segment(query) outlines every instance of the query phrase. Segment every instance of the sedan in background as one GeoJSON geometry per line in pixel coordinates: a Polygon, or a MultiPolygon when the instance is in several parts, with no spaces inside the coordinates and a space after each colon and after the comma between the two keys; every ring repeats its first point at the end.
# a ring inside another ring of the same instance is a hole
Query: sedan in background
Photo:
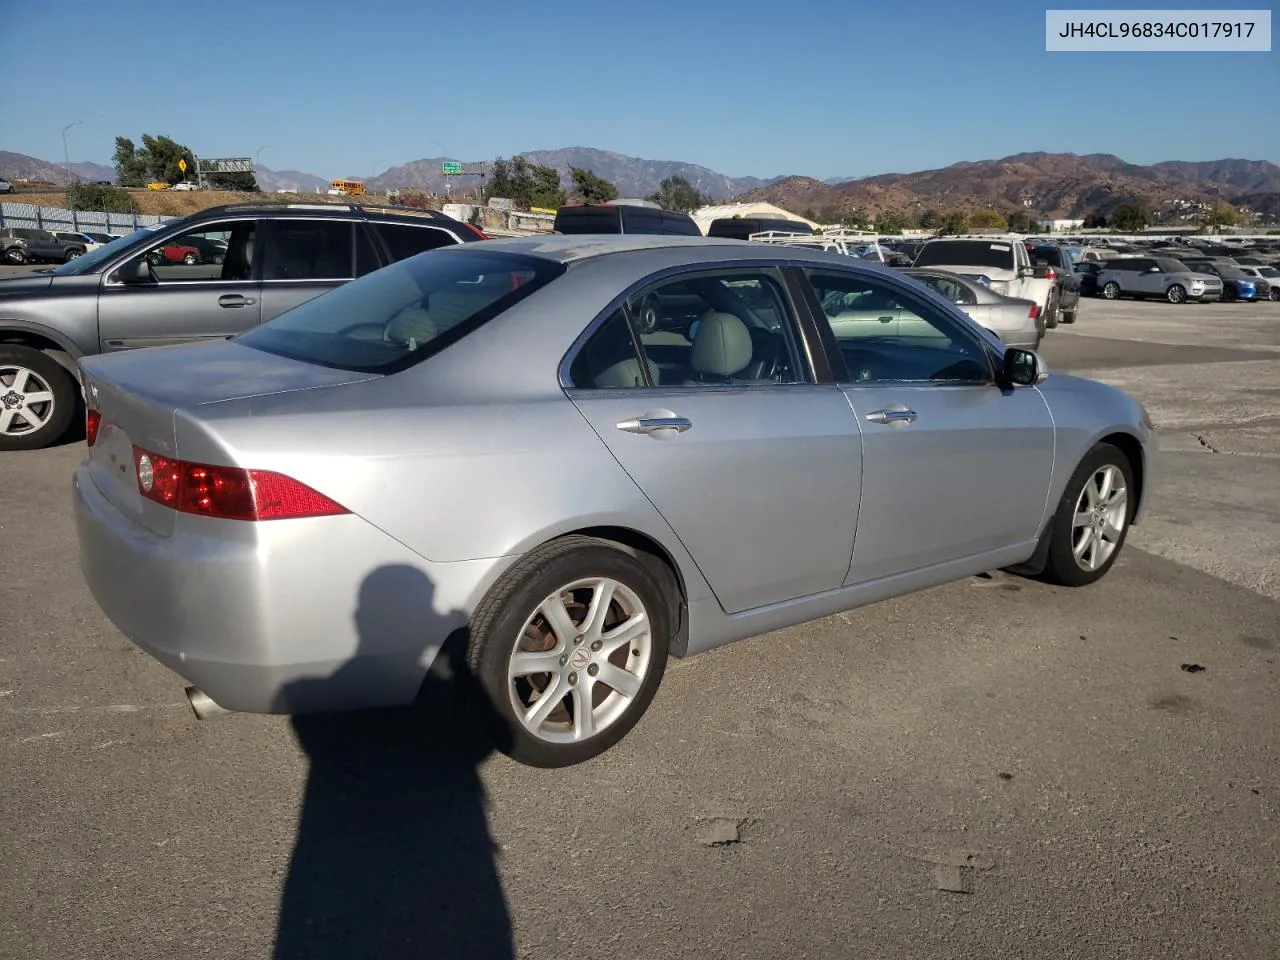
{"type": "Polygon", "coordinates": [[[902,273],[916,279],[956,305],[977,323],[994,333],[1006,344],[1034,350],[1038,348],[1044,334],[1044,320],[1036,303],[1030,300],[1007,297],[974,280],[953,273],[922,268],[907,268],[902,273]]]}
{"type": "MultiPolygon", "coordinates": [[[[1049,371],[1035,352],[1009,347],[923,283],[878,265],[830,253],[711,239],[655,235],[548,236],[463,244],[412,257],[363,276],[231,339],[83,358],[87,453],[72,482],[83,572],[98,604],[128,638],[186,679],[197,716],[225,710],[294,714],[410,704],[439,657],[501,751],[526,764],[555,768],[591,759],[622,739],[650,706],[670,656],[682,656],[1001,567],[1079,588],[1107,575],[1148,498],[1153,428],[1143,406],[1115,386],[1049,371]],[[635,323],[644,302],[665,313],[646,334],[635,323]]],[[[761,657],[786,653],[761,643],[761,657]]]]}
{"type": "Polygon", "coordinates": [[[1239,268],[1247,276],[1253,278],[1257,287],[1258,299],[1275,301],[1280,299],[1280,269],[1269,266],[1255,266],[1243,265],[1239,268]]]}
{"type": "Polygon", "coordinates": [[[1183,261],[1187,267],[1201,273],[1212,274],[1221,280],[1223,290],[1222,299],[1228,301],[1256,302],[1259,298],[1259,291],[1256,282],[1237,265],[1216,259],[1188,259],[1183,261]]]}

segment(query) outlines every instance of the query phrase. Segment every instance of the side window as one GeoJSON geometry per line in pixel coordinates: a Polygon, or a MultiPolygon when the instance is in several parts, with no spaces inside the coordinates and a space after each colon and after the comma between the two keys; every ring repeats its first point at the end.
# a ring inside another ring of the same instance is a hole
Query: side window
{"type": "Polygon", "coordinates": [[[354,274],[354,222],[338,220],[291,220],[282,218],[271,222],[272,233],[264,270],[264,280],[350,280],[354,274]]]}
{"type": "Polygon", "coordinates": [[[628,305],[644,357],[656,386],[740,386],[801,383],[809,380],[799,354],[797,326],[780,278],[770,269],[676,277],[659,282],[629,298],[628,305]]]}
{"type": "Polygon", "coordinates": [[[433,227],[380,223],[376,228],[389,249],[393,262],[403,260],[423,252],[458,243],[457,239],[446,231],[433,227]]]}
{"type": "Polygon", "coordinates": [[[894,382],[953,382],[983,384],[991,382],[992,372],[987,352],[962,323],[921,300],[901,292],[882,281],[846,273],[811,270],[806,271],[834,335],[851,381],[894,382]]]}
{"type": "Polygon", "coordinates": [[[643,387],[656,380],[656,372],[651,367],[647,372],[642,364],[624,312],[621,308],[613,313],[588,341],[576,357],[570,371],[570,378],[574,386],[581,389],[598,389],[643,387]]]}
{"type": "Polygon", "coordinates": [[[211,224],[161,242],[142,253],[161,283],[217,281],[222,280],[247,280],[251,277],[257,221],[247,220],[211,224]]]}

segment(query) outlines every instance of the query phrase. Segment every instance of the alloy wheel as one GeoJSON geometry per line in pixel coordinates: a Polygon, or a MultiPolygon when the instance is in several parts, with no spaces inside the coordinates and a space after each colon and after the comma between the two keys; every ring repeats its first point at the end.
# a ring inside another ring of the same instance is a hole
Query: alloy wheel
{"type": "Polygon", "coordinates": [[[616,723],[627,711],[643,685],[655,656],[650,617],[637,593],[616,579],[590,578],[570,582],[543,600],[526,621],[508,664],[508,690],[514,714],[526,731],[538,739],[553,744],[577,743],[597,735],[616,723]]]}
{"type": "Polygon", "coordinates": [[[1127,489],[1124,475],[1119,468],[1111,464],[1105,464],[1095,471],[1086,482],[1076,502],[1072,526],[1072,554],[1081,569],[1089,572],[1099,569],[1112,555],[1121,539],[1127,520],[1127,489]]]}
{"type": "Polygon", "coordinates": [[[53,389],[37,373],[25,367],[13,364],[0,365],[0,437],[18,437],[33,433],[45,427],[55,413],[55,399],[53,389]]]}

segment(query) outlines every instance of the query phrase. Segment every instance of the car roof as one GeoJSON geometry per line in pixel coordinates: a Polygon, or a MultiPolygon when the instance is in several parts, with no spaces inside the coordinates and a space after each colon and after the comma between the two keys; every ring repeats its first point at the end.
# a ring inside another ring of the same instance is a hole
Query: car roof
{"type": "Polygon", "coordinates": [[[206,208],[183,218],[186,223],[238,214],[277,218],[302,217],[310,218],[327,217],[368,220],[373,219],[409,223],[426,221],[449,225],[458,225],[462,222],[437,210],[377,203],[303,203],[299,202],[279,203],[268,201],[250,201],[206,208]]]}

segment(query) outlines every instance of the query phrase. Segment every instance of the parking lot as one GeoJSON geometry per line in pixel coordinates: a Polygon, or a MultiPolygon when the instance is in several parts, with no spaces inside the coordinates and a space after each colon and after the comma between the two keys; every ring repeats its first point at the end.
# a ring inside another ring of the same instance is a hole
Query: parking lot
{"type": "Polygon", "coordinates": [[[1280,303],[1183,305],[1087,300],[1076,324],[1050,332],[1042,349],[1051,367],[1117,383],[1144,402],[1162,433],[1153,504],[1112,574],[1094,587],[1067,591],[997,572],[673,662],[651,712],[617,748],[583,766],[541,772],[486,753],[448,720],[409,713],[310,719],[232,715],[201,723],[192,716],[178,678],[135,649],[102,617],[81,581],[70,508],[70,475],[82,443],[0,458],[0,767],[0,957],[166,958],[316,957],[880,957],[1276,957],[1280,922],[1280,303]]]}

